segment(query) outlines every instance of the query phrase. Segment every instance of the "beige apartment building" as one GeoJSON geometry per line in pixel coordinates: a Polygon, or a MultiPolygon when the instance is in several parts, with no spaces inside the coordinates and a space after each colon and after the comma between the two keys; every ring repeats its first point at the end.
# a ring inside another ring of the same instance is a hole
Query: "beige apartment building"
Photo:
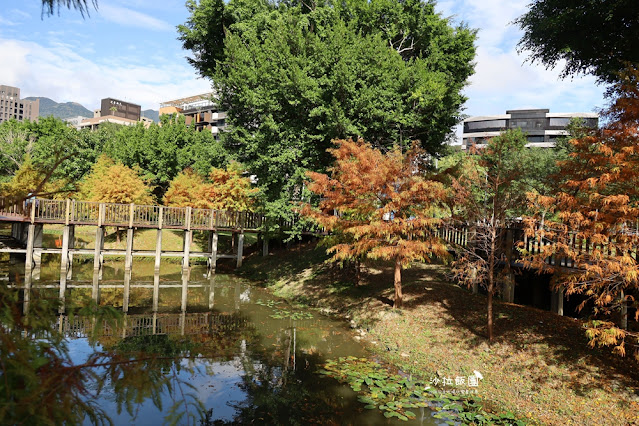
{"type": "Polygon", "coordinates": [[[159,112],[160,116],[175,114],[184,115],[186,125],[194,127],[197,131],[201,131],[205,130],[209,131],[214,135],[215,139],[219,139],[219,133],[226,128],[226,121],[227,115],[225,111],[220,111],[217,105],[212,99],[214,93],[206,93],[189,97],[168,101],[161,103],[159,112]]]}
{"type": "Polygon", "coordinates": [[[87,118],[72,124],[77,130],[86,129],[95,130],[103,123],[111,123],[129,126],[134,126],[141,122],[148,128],[153,122],[153,120],[141,116],[141,106],[139,105],[111,98],[105,98],[101,100],[101,108],[94,110],[94,118],[87,118]]]}
{"type": "Polygon", "coordinates": [[[19,121],[28,120],[36,120],[39,116],[39,100],[32,101],[20,99],[20,89],[12,86],[0,85],[0,123],[11,119],[15,119],[19,121]]]}

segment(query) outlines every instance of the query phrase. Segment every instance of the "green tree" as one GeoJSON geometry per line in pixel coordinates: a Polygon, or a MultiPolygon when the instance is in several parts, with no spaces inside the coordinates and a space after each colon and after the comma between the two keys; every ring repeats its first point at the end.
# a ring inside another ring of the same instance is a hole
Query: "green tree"
{"type": "Polygon", "coordinates": [[[562,74],[564,77],[581,73],[596,75],[600,82],[610,83],[616,81],[619,73],[630,63],[639,64],[639,8],[634,0],[534,0],[530,6],[530,10],[514,22],[525,32],[519,44],[520,51],[529,50],[531,61],[537,61],[551,68],[565,63],[562,74]]]}
{"type": "Polygon", "coordinates": [[[234,0],[225,5],[220,2],[206,1],[189,3],[190,19],[179,31],[185,47],[193,49],[191,61],[200,73],[214,80],[221,106],[228,111],[228,126],[224,138],[226,148],[255,175],[270,209],[288,209],[288,200],[301,198],[306,170],[325,171],[332,159],[326,152],[335,138],[362,137],[378,147],[408,146],[411,140],[420,140],[423,148],[433,154],[439,151],[451,128],[459,119],[461,106],[465,100],[460,92],[473,70],[475,32],[463,26],[453,28],[448,21],[435,13],[433,3],[416,0],[403,1],[387,0],[312,3],[296,2],[270,2],[258,0],[234,0]],[[220,34],[224,34],[222,51],[221,46],[220,34]]]}
{"type": "Polygon", "coordinates": [[[197,0],[187,0],[186,7],[190,15],[186,23],[177,27],[180,35],[178,39],[182,41],[184,49],[192,51],[194,57],[186,59],[204,76],[212,76],[217,65],[224,57],[224,30],[233,22],[223,0],[200,0],[198,4],[197,0]]]}
{"type": "Polygon", "coordinates": [[[463,173],[453,177],[449,196],[454,207],[451,225],[468,224],[470,228],[468,245],[453,244],[458,254],[452,269],[454,276],[463,283],[469,286],[483,285],[487,292],[487,328],[489,340],[493,341],[493,298],[500,290],[500,285],[514,285],[509,262],[504,269],[498,266],[509,248],[504,243],[508,219],[523,213],[526,205],[528,187],[526,171],[523,166],[526,158],[526,137],[518,128],[505,132],[489,141],[487,146],[474,157],[466,159],[463,173]]]}
{"type": "Polygon", "coordinates": [[[111,135],[106,138],[104,149],[105,154],[129,167],[139,167],[144,177],[154,188],[154,195],[160,200],[169,186],[170,182],[183,170],[190,167],[201,174],[206,174],[213,166],[218,167],[224,165],[227,160],[227,156],[220,142],[215,140],[211,132],[198,132],[193,128],[186,126],[184,117],[173,118],[169,116],[162,116],[160,125],[152,124],[148,129],[141,123],[135,126],[110,126],[111,135]]]}
{"type": "Polygon", "coordinates": [[[29,132],[27,124],[14,119],[5,121],[0,124],[0,159],[1,179],[6,181],[12,177],[22,164],[26,154],[32,150],[33,141],[29,132]]]}

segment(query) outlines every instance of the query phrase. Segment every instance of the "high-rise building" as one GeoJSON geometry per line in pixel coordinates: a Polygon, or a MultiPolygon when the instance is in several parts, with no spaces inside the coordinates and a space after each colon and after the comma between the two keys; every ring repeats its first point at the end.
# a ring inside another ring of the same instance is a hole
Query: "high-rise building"
{"type": "Polygon", "coordinates": [[[33,101],[20,99],[20,89],[12,86],[0,85],[0,123],[7,120],[14,119],[19,121],[28,120],[34,120],[38,118],[39,114],[39,99],[33,101]]]}
{"type": "Polygon", "coordinates": [[[558,139],[568,134],[566,127],[573,118],[580,118],[587,127],[598,127],[598,113],[550,113],[548,109],[527,109],[525,110],[507,110],[505,115],[485,116],[477,116],[468,118],[463,121],[462,149],[465,150],[474,145],[481,147],[491,138],[496,136],[506,129],[520,128],[526,135],[528,142],[527,146],[546,147],[553,147],[558,139]]]}
{"type": "Polygon", "coordinates": [[[217,140],[220,132],[224,130],[226,126],[226,112],[220,111],[217,105],[212,99],[214,93],[207,93],[184,98],[178,99],[161,103],[159,112],[160,116],[168,114],[179,114],[185,116],[185,123],[189,126],[193,126],[196,130],[201,131],[206,129],[212,132],[217,140]]]}

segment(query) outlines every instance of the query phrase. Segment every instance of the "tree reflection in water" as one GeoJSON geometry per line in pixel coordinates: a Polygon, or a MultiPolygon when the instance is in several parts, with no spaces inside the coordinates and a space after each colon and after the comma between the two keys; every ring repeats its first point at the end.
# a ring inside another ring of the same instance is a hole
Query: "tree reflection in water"
{"type": "MultiPolygon", "coordinates": [[[[192,305],[205,312],[127,314],[118,309],[98,306],[79,290],[66,299],[66,315],[58,315],[60,301],[56,298],[46,299],[47,291],[31,288],[24,291],[0,288],[0,418],[4,424],[39,423],[98,424],[129,423],[230,424],[234,423],[325,424],[360,421],[370,414],[358,403],[354,394],[334,381],[318,376],[315,372],[326,354],[350,354],[362,349],[333,336],[339,334],[334,324],[318,318],[305,320],[277,319],[277,303],[262,305],[250,301],[250,292],[233,279],[226,285],[202,289],[202,305],[192,305]],[[71,306],[73,301],[86,307],[71,306]]],[[[146,290],[130,295],[147,299],[146,290]]],[[[132,298],[135,310],[139,311],[143,306],[132,298]]]]}
{"type": "Polygon", "coordinates": [[[152,334],[151,330],[137,330],[138,335],[126,337],[128,317],[109,307],[88,306],[80,309],[67,309],[69,316],[56,316],[59,306],[59,300],[40,297],[36,292],[30,294],[28,314],[23,314],[20,292],[2,287],[0,291],[0,416],[3,424],[80,424],[87,420],[94,424],[112,424],[110,417],[101,406],[101,400],[106,392],[117,402],[118,415],[123,409],[133,418],[138,408],[149,401],[162,411],[162,395],[167,395],[174,401],[165,420],[169,423],[193,423],[204,416],[204,408],[189,383],[179,377],[180,370],[193,369],[194,365],[182,360],[200,358],[205,354],[231,352],[237,341],[254,334],[246,322],[232,313],[226,321],[210,321],[207,330],[199,329],[200,334],[184,335],[186,313],[171,316],[180,318],[182,334],[175,336],[152,334]],[[73,359],[66,337],[70,334],[86,336],[93,352],[80,362],[73,359]]]}

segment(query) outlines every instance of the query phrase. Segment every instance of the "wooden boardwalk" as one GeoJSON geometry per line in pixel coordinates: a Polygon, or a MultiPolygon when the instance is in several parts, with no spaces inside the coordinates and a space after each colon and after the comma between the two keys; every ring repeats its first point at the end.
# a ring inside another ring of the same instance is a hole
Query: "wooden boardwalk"
{"type": "MultiPolygon", "coordinates": [[[[12,237],[21,243],[22,247],[6,246],[0,248],[0,252],[25,255],[25,267],[27,271],[39,267],[42,253],[61,255],[61,274],[70,274],[73,255],[94,255],[94,269],[101,269],[104,256],[125,256],[125,270],[131,270],[133,256],[155,258],[155,268],[159,270],[161,257],[181,257],[186,270],[192,257],[206,257],[211,270],[215,270],[217,260],[221,258],[235,259],[237,267],[241,267],[243,255],[244,233],[258,233],[259,239],[267,219],[264,214],[246,211],[240,212],[198,208],[92,202],[68,199],[58,200],[32,198],[18,204],[9,203],[4,199],[0,199],[0,222],[12,223],[12,237]],[[113,250],[103,249],[106,226],[125,228],[127,232],[127,245],[125,250],[113,250]],[[133,246],[133,234],[135,229],[157,229],[156,250],[135,250],[133,246]],[[42,248],[43,229],[45,225],[64,225],[61,248],[42,248]],[[75,226],[95,226],[95,249],[75,248],[75,226]],[[162,251],[162,230],[184,230],[183,250],[179,251],[162,251]],[[208,249],[204,252],[191,252],[191,245],[194,231],[209,232],[208,249]],[[230,232],[233,239],[234,252],[230,254],[218,254],[218,238],[221,231],[230,232]]],[[[280,221],[280,229],[291,229],[293,222],[280,221]]],[[[262,237],[263,253],[268,255],[268,240],[262,237]]]]}
{"type": "MultiPolygon", "coordinates": [[[[0,221],[21,222],[36,224],[51,224],[107,226],[134,228],[175,229],[190,230],[209,230],[259,232],[266,220],[263,214],[246,211],[242,212],[184,207],[171,207],[152,205],[123,204],[80,201],[68,199],[64,200],[54,200],[33,198],[18,204],[7,204],[0,198],[0,221]]],[[[290,227],[292,223],[282,222],[281,226],[290,227]]]]}

